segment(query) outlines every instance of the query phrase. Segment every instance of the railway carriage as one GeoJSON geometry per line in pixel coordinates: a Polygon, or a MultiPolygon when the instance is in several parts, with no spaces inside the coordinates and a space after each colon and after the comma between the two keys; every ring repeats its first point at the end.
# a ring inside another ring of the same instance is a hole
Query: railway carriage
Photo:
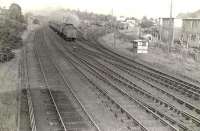
{"type": "Polygon", "coordinates": [[[77,31],[73,24],[67,24],[65,23],[59,24],[55,22],[49,22],[49,25],[51,29],[52,29],[62,37],[67,40],[69,41],[73,41],[77,39],[77,31]]]}
{"type": "Polygon", "coordinates": [[[60,31],[58,30],[59,28],[58,29],[59,25],[57,23],[53,22],[50,21],[49,23],[49,27],[53,30],[58,33],[60,31]]]}
{"type": "Polygon", "coordinates": [[[75,28],[72,24],[64,24],[62,28],[62,34],[63,34],[65,39],[68,40],[72,41],[76,40],[77,36],[77,32],[75,28]]]}

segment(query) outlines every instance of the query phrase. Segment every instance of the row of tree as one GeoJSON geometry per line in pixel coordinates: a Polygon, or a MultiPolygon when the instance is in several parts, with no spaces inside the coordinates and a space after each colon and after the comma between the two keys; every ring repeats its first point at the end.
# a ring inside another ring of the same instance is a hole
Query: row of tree
{"type": "Polygon", "coordinates": [[[5,13],[2,15],[0,27],[0,48],[8,47],[13,48],[17,48],[21,46],[22,45],[22,41],[21,36],[22,32],[26,29],[26,25],[25,22],[23,14],[22,16],[21,7],[17,4],[10,4],[12,5],[8,8],[10,9],[2,9],[5,13]]]}

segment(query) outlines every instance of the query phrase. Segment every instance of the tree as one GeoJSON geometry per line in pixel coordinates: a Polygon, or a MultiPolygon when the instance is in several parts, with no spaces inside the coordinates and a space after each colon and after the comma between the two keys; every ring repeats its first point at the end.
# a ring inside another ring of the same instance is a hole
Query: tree
{"type": "Polygon", "coordinates": [[[67,12],[64,17],[64,21],[63,22],[65,23],[72,24],[76,27],[78,27],[80,23],[80,20],[78,16],[74,13],[67,12]]]}
{"type": "Polygon", "coordinates": [[[149,19],[145,16],[144,16],[141,21],[141,27],[144,28],[149,28],[153,26],[154,24],[154,22],[150,19],[149,19]]]}
{"type": "Polygon", "coordinates": [[[24,23],[24,18],[21,12],[21,8],[20,6],[16,4],[12,4],[8,10],[7,9],[5,10],[6,12],[5,14],[6,18],[3,23],[0,24],[0,47],[4,47],[17,48],[21,46],[22,44],[21,34],[24,30],[26,27],[26,25],[24,23]]]}
{"type": "Polygon", "coordinates": [[[10,8],[9,6],[9,18],[20,22],[24,22],[24,19],[22,15],[21,8],[18,4],[12,3],[14,4],[11,4],[10,8]]]}
{"type": "Polygon", "coordinates": [[[24,14],[24,19],[26,24],[28,24],[28,20],[30,16],[31,17],[34,15],[30,12],[28,12],[24,14]]]}
{"type": "Polygon", "coordinates": [[[33,21],[33,24],[40,24],[40,21],[39,20],[35,18],[33,21]]]}

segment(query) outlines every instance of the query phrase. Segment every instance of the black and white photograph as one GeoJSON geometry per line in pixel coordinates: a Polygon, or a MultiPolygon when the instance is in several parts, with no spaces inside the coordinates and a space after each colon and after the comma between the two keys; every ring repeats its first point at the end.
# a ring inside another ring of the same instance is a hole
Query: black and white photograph
{"type": "Polygon", "coordinates": [[[0,0],[0,131],[200,131],[200,0],[0,0]]]}

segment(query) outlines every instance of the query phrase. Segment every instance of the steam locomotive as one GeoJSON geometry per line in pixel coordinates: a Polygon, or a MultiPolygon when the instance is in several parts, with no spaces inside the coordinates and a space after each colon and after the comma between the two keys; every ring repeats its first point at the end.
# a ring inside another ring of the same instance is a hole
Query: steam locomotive
{"type": "Polygon", "coordinates": [[[54,22],[50,21],[52,22],[49,22],[49,27],[52,29],[58,34],[66,40],[69,41],[75,41],[77,38],[77,31],[73,24],[62,23],[58,23],[54,22]]]}

